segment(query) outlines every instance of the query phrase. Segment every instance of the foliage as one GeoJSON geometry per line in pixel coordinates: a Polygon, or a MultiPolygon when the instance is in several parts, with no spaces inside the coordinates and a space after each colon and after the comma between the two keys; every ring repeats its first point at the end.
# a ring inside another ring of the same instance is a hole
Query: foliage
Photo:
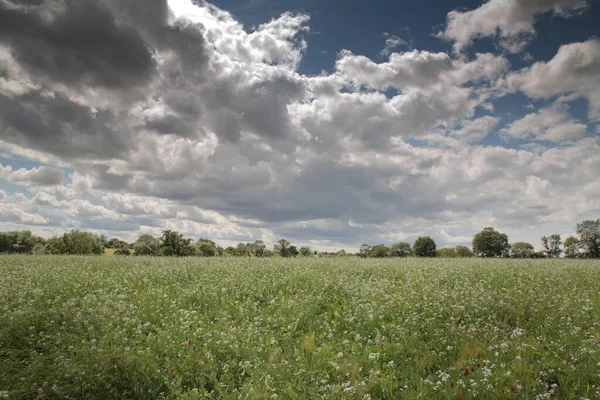
{"type": "Polygon", "coordinates": [[[473,253],[472,252],[468,247],[459,245],[460,246],[456,246],[456,250],[458,258],[459,257],[466,258],[473,257],[473,253]]]}
{"type": "Polygon", "coordinates": [[[195,250],[192,244],[192,239],[187,239],[183,237],[183,234],[173,231],[169,230],[165,230],[161,239],[162,254],[166,256],[171,256],[180,257],[191,256],[195,254],[195,250]]]}
{"type": "Polygon", "coordinates": [[[104,241],[102,237],[86,232],[84,232],[73,230],[63,235],[63,239],[65,254],[78,255],[101,255],[104,251],[104,241]]]}
{"type": "Polygon", "coordinates": [[[406,257],[410,256],[412,252],[410,244],[405,242],[399,242],[391,246],[390,251],[390,257],[406,257]]]}
{"type": "Polygon", "coordinates": [[[298,255],[299,253],[296,247],[291,245],[290,242],[285,239],[280,239],[274,246],[274,252],[278,253],[281,257],[294,257],[298,255]]]}
{"type": "Polygon", "coordinates": [[[304,256],[312,256],[313,254],[312,250],[308,247],[304,246],[306,247],[301,247],[299,250],[299,255],[304,256]]]}
{"type": "Polygon", "coordinates": [[[434,240],[428,236],[423,237],[418,237],[413,246],[413,254],[418,257],[436,257],[437,253],[436,252],[436,244],[434,240]]]}
{"type": "Polygon", "coordinates": [[[549,237],[543,236],[541,239],[543,250],[546,256],[550,258],[559,258],[562,253],[562,248],[561,250],[562,242],[560,234],[554,234],[549,237]]]}
{"type": "Polygon", "coordinates": [[[194,246],[195,248],[195,254],[202,257],[214,257],[218,255],[218,251],[215,242],[207,239],[199,239],[194,246]]]}
{"type": "Polygon", "coordinates": [[[139,256],[157,256],[162,254],[162,252],[160,240],[155,238],[151,235],[147,234],[143,234],[134,242],[133,247],[134,251],[134,255],[139,256]]]}
{"type": "Polygon", "coordinates": [[[565,257],[573,259],[579,258],[583,258],[584,251],[583,251],[580,240],[577,237],[569,236],[564,243],[564,247],[565,257]]]}
{"type": "Polygon", "coordinates": [[[367,244],[362,244],[359,251],[359,256],[363,258],[367,258],[371,252],[371,246],[367,244]]]}
{"type": "Polygon", "coordinates": [[[600,262],[591,260],[557,260],[405,259],[400,263],[393,259],[327,258],[308,257],[293,259],[222,258],[81,257],[0,255],[0,318],[7,323],[0,324],[0,398],[151,399],[231,399],[235,398],[324,399],[575,399],[599,397],[598,348],[600,262]]]}
{"type": "Polygon", "coordinates": [[[44,239],[34,235],[28,230],[20,231],[4,232],[0,233],[0,253],[25,254],[33,254],[33,251],[36,245],[42,245],[45,243],[44,239]]]}
{"type": "Polygon", "coordinates": [[[576,225],[576,232],[579,237],[579,241],[585,258],[600,258],[600,219],[596,220],[597,221],[589,220],[584,221],[576,225]]]}
{"type": "Polygon", "coordinates": [[[482,231],[475,235],[472,244],[474,254],[481,257],[509,257],[510,253],[510,247],[507,235],[499,232],[491,227],[485,227],[482,231]]]}
{"type": "Polygon", "coordinates": [[[436,255],[437,257],[446,258],[454,258],[458,257],[458,254],[455,248],[441,248],[436,251],[436,255]]]}
{"type": "Polygon", "coordinates": [[[388,257],[390,252],[390,248],[382,244],[380,244],[372,247],[370,253],[369,252],[369,257],[376,258],[384,258],[388,257]]]}
{"type": "Polygon", "coordinates": [[[534,246],[529,243],[525,242],[515,242],[511,247],[511,256],[514,258],[533,258],[535,254],[534,246]]]}
{"type": "Polygon", "coordinates": [[[113,255],[118,256],[127,256],[131,255],[131,252],[126,248],[117,248],[113,254],[113,255]]]}

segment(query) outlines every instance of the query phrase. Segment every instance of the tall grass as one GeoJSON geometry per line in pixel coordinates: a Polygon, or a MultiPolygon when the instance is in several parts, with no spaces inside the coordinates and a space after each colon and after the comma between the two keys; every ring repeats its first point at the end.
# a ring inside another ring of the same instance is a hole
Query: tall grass
{"type": "Polygon", "coordinates": [[[336,259],[147,258],[143,257],[0,256],[0,397],[19,398],[149,399],[154,398],[213,399],[246,398],[420,399],[521,398],[600,398],[600,263],[591,261],[540,260],[424,259],[367,260],[346,258],[336,259]]]}

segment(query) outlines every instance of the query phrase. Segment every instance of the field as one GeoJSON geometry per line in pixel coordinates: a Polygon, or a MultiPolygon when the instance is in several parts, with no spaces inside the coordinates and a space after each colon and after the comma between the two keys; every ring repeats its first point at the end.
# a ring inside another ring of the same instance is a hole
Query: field
{"type": "Polygon", "coordinates": [[[495,399],[600,399],[600,262],[594,261],[537,260],[531,261],[464,259],[410,259],[364,260],[351,258],[259,259],[175,259],[134,257],[0,256],[0,398],[149,399],[153,398],[286,399],[309,398],[355,399],[495,399]]]}
{"type": "MultiPolygon", "coordinates": [[[[108,248],[104,248],[104,254],[102,255],[108,255],[112,256],[117,249],[108,248]]],[[[130,254],[132,254],[135,252],[131,249],[129,249],[130,254]]]]}

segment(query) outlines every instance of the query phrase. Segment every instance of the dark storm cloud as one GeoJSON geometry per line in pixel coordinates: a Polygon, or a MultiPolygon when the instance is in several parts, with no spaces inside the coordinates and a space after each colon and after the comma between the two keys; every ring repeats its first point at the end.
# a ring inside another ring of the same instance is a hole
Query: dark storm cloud
{"type": "Polygon", "coordinates": [[[3,139],[7,139],[24,146],[45,151],[67,158],[84,158],[92,156],[99,158],[121,158],[125,156],[127,148],[132,145],[126,135],[121,135],[116,129],[116,116],[113,112],[105,110],[94,113],[88,108],[77,104],[61,95],[47,96],[37,90],[15,98],[0,95],[0,130],[3,139]]]}
{"type": "Polygon", "coordinates": [[[70,84],[81,84],[114,88],[128,87],[145,83],[150,79],[155,69],[155,62],[148,46],[138,32],[130,26],[118,25],[112,12],[101,2],[89,0],[66,0],[63,5],[57,1],[48,0],[32,6],[24,6],[22,1],[10,4],[0,2],[0,41],[9,44],[14,57],[23,65],[37,75],[46,76],[52,80],[70,84]]]}

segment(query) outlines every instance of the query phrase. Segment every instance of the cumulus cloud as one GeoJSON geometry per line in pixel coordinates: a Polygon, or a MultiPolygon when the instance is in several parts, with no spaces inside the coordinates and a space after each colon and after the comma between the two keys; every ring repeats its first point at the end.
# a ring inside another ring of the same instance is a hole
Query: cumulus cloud
{"type": "Polygon", "coordinates": [[[54,167],[44,166],[37,167],[29,170],[24,168],[22,168],[15,170],[10,166],[4,166],[0,163],[0,177],[12,183],[21,184],[21,185],[42,186],[61,185],[64,180],[64,174],[62,170],[54,167]]]}
{"type": "MultiPolygon", "coordinates": [[[[543,98],[552,96],[538,88],[529,69],[510,74],[508,59],[490,52],[460,57],[425,50],[397,51],[396,38],[389,36],[389,56],[380,62],[346,50],[340,51],[333,72],[309,77],[299,72],[310,22],[308,15],[287,13],[247,31],[232,15],[208,3],[194,4],[191,0],[59,1],[32,2],[0,0],[0,15],[16,19],[0,28],[0,148],[7,153],[45,165],[29,169],[1,168],[0,177],[27,190],[31,196],[0,194],[2,220],[12,227],[33,225],[46,234],[76,227],[132,240],[141,233],[160,235],[162,229],[175,229],[194,238],[207,236],[225,244],[262,239],[271,243],[281,236],[322,249],[415,238],[428,233],[443,243],[463,243],[483,226],[494,224],[508,232],[522,233],[518,227],[527,223],[570,228],[576,220],[600,211],[593,185],[599,181],[592,171],[600,169],[598,142],[583,135],[585,125],[571,117],[561,104],[537,111],[501,130],[501,116],[477,114],[482,108],[493,114],[493,101],[512,90],[543,98]],[[561,141],[561,147],[524,147],[520,149],[475,145],[497,128],[505,136],[537,141],[561,141]],[[570,193],[562,202],[553,202],[557,193],[570,193]],[[93,33],[84,27],[92,23],[99,28],[93,33]],[[71,169],[67,180],[59,166],[71,169]]],[[[574,73],[553,95],[580,93],[591,99],[594,92],[579,81],[574,73]]],[[[552,60],[542,70],[550,80],[553,64],[569,64],[552,60]]],[[[593,61],[580,71],[594,78],[593,61]]],[[[589,57],[593,46],[580,50],[589,57]]],[[[564,12],[578,8],[563,4],[564,12]]]]}
{"type": "Polygon", "coordinates": [[[512,74],[506,79],[513,90],[520,90],[532,97],[547,99],[562,94],[573,94],[587,98],[590,106],[589,117],[593,120],[600,120],[600,39],[591,39],[584,42],[567,44],[560,47],[556,55],[549,62],[537,62],[530,66],[512,74]]]}
{"type": "Polygon", "coordinates": [[[586,136],[587,129],[587,125],[581,123],[571,117],[567,106],[563,104],[555,104],[553,106],[541,109],[535,113],[531,113],[520,119],[513,122],[506,128],[502,130],[502,134],[507,138],[526,139],[543,140],[555,142],[580,139],[586,136]]]}
{"type": "Polygon", "coordinates": [[[459,52],[470,45],[474,39],[493,36],[499,36],[499,44],[506,50],[512,53],[518,53],[525,47],[529,38],[535,34],[534,24],[537,18],[546,13],[550,13],[556,16],[565,17],[585,9],[590,3],[586,0],[488,0],[478,8],[467,11],[454,10],[448,13],[446,26],[444,31],[439,33],[440,37],[453,41],[455,51],[459,52]]]}
{"type": "Polygon", "coordinates": [[[452,130],[451,134],[466,142],[476,142],[486,137],[498,124],[500,120],[499,118],[491,116],[485,116],[472,120],[463,121],[461,129],[456,130],[452,130]]]}

